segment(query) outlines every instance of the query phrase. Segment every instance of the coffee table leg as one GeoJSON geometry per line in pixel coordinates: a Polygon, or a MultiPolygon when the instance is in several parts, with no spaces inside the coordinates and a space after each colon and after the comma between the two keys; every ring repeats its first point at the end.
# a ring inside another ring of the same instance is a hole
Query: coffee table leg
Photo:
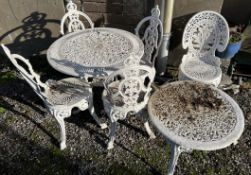
{"type": "Polygon", "coordinates": [[[169,163],[168,171],[168,175],[173,175],[175,171],[175,167],[176,167],[179,156],[180,155],[182,151],[180,146],[174,143],[172,143],[171,146],[171,159],[169,163]]]}

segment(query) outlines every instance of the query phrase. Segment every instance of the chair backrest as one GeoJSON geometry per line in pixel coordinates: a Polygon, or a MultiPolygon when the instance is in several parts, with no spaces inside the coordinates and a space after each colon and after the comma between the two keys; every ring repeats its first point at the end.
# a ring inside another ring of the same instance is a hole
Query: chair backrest
{"type": "Polygon", "coordinates": [[[24,78],[37,94],[44,100],[45,98],[44,93],[49,87],[44,83],[40,81],[40,77],[39,75],[35,73],[29,61],[23,57],[17,54],[11,54],[10,50],[4,45],[2,43],[1,45],[4,51],[10,60],[24,78]],[[27,66],[26,70],[21,64],[20,66],[20,62],[26,66],[27,66]]]}
{"type": "Polygon", "coordinates": [[[80,19],[80,17],[82,17],[86,19],[90,25],[90,26],[93,30],[94,27],[94,24],[88,15],[82,12],[77,10],[77,5],[75,4],[70,0],[67,5],[66,7],[68,12],[65,14],[61,20],[60,28],[60,32],[63,36],[65,33],[64,26],[66,22],[68,22],[67,31],[68,33],[83,30],[85,29],[85,25],[84,24],[80,19]]]}
{"type": "Polygon", "coordinates": [[[114,72],[107,77],[104,83],[104,86],[111,101],[114,106],[123,108],[125,112],[135,112],[139,110],[144,107],[147,104],[149,97],[151,89],[151,85],[154,79],[155,73],[155,69],[145,65],[132,65],[134,66],[127,67],[114,72]]]}
{"type": "Polygon", "coordinates": [[[228,24],[222,15],[218,14],[217,12],[211,11],[203,11],[194,15],[188,22],[184,30],[182,42],[182,45],[184,49],[188,49],[188,54],[195,57],[204,57],[211,56],[215,57],[215,53],[216,49],[221,52],[225,49],[228,43],[229,37],[229,29],[228,24]]]}
{"type": "Polygon", "coordinates": [[[143,59],[145,59],[150,65],[154,66],[156,57],[157,57],[159,48],[162,41],[163,35],[163,26],[161,20],[159,19],[160,15],[160,11],[158,7],[158,5],[156,5],[151,11],[151,16],[146,17],[140,21],[135,29],[135,33],[143,42],[145,47],[144,48],[144,54],[143,59]],[[140,32],[141,29],[145,29],[143,33],[140,32]]]}

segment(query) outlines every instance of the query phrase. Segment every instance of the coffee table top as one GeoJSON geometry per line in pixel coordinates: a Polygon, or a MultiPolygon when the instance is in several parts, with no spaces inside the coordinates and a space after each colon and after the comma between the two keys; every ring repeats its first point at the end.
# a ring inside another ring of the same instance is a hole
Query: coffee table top
{"type": "Polygon", "coordinates": [[[193,81],[176,81],[178,82],[169,83],[163,86],[153,94],[148,103],[148,108],[150,119],[155,126],[163,135],[176,144],[188,149],[207,150],[214,150],[224,148],[237,141],[243,132],[244,126],[244,117],[240,108],[234,100],[229,95],[213,86],[193,81]]]}
{"type": "Polygon", "coordinates": [[[143,55],[144,50],[144,46],[141,40],[135,35],[131,33],[124,30],[112,28],[94,28],[68,34],[62,37],[53,43],[48,50],[47,55],[48,61],[51,66],[57,70],[68,75],[82,77],[86,74],[93,76],[102,76],[106,75],[107,71],[117,70],[121,65],[122,67],[124,62],[128,57],[133,56],[141,58],[143,55]]]}

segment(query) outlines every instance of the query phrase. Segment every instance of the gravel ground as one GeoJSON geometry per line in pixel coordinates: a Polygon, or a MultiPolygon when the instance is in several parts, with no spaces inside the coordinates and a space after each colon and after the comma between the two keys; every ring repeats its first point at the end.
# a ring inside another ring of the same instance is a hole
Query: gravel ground
{"type": "MultiPolygon", "coordinates": [[[[170,147],[165,141],[161,135],[157,134],[157,138],[153,140],[149,140],[143,126],[143,122],[140,118],[130,117],[126,121],[120,122],[115,143],[115,149],[108,151],[106,149],[106,144],[108,140],[108,129],[102,130],[97,126],[88,112],[73,112],[74,114],[66,120],[67,142],[67,148],[63,151],[58,150],[59,128],[55,120],[47,111],[41,101],[24,80],[20,79],[19,75],[9,65],[7,61],[0,62],[0,175],[11,174],[55,174],[100,175],[104,174],[109,175],[129,175],[166,174],[167,170],[167,162],[169,161],[170,147]]],[[[194,151],[190,153],[182,153],[179,159],[175,174],[180,175],[199,174],[244,175],[251,174],[251,92],[250,87],[242,87],[239,94],[234,95],[230,90],[229,94],[238,102],[244,113],[246,122],[245,130],[237,145],[220,150],[207,152],[201,151],[194,151]]],[[[98,114],[104,122],[110,123],[107,118],[102,109],[101,95],[102,89],[96,87],[95,92],[95,105],[98,114]]],[[[57,73],[49,68],[46,62],[42,63],[34,68],[44,75],[46,80],[46,74],[54,74],[53,78],[61,78],[61,74],[57,73]]]]}

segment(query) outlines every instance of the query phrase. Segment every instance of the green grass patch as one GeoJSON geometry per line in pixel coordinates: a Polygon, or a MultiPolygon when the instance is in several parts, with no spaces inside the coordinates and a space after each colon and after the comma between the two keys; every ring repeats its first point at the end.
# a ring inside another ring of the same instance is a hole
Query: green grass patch
{"type": "Polygon", "coordinates": [[[0,105],[0,114],[2,114],[6,112],[6,109],[0,105]]]}
{"type": "MultiPolygon", "coordinates": [[[[111,166],[106,174],[108,175],[141,175],[141,173],[139,174],[140,173],[136,171],[138,170],[133,169],[135,168],[135,166],[133,167],[129,166],[131,167],[128,167],[124,165],[117,163],[119,162],[114,162],[111,166]]],[[[146,173],[142,173],[142,175],[144,174],[146,173]]]]}
{"type": "Polygon", "coordinates": [[[9,72],[0,73],[0,83],[1,85],[6,83],[12,80],[17,79],[16,73],[13,71],[7,71],[9,72]]]}
{"type": "Polygon", "coordinates": [[[0,114],[2,114],[6,112],[7,110],[4,105],[3,106],[0,102],[0,114]]]}

